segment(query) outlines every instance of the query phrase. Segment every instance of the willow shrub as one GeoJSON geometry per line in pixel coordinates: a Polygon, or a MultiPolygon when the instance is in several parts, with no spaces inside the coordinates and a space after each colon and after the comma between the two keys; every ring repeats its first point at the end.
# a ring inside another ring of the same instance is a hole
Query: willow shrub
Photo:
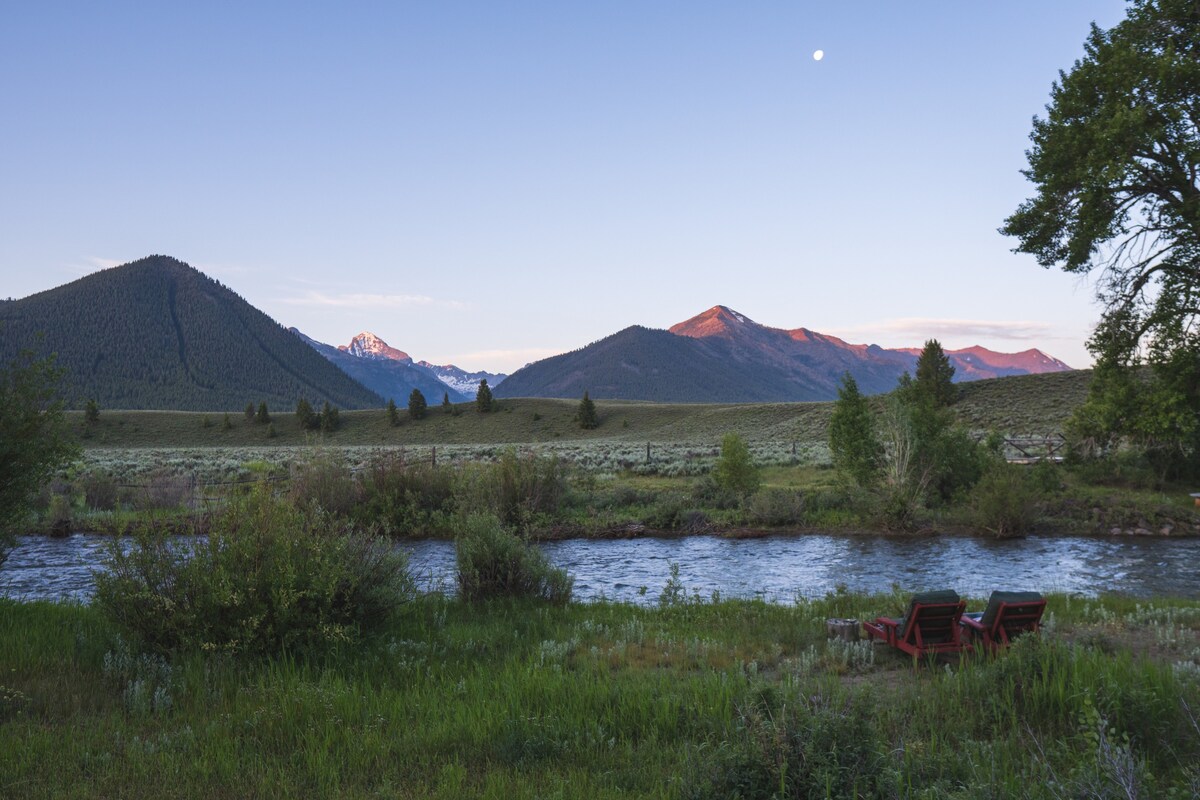
{"type": "Polygon", "coordinates": [[[205,651],[252,655],[308,652],[355,640],[379,626],[413,591],[405,555],[384,541],[352,531],[323,512],[305,511],[273,496],[264,486],[232,502],[214,522],[207,538],[183,539],[145,532],[137,534],[135,546],[124,548],[114,540],[96,577],[95,603],[133,640],[153,652],[205,651]]]}
{"type": "Polygon", "coordinates": [[[457,579],[460,596],[469,602],[497,597],[524,597],[541,599],[560,604],[570,601],[573,580],[565,571],[551,566],[543,552],[506,529],[496,517],[487,515],[472,515],[467,517],[456,542],[457,579]]]}

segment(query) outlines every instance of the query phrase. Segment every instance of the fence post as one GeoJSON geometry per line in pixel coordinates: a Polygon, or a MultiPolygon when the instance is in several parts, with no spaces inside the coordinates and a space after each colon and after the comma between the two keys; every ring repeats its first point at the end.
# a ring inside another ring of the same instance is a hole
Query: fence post
{"type": "Polygon", "coordinates": [[[647,464],[651,463],[651,446],[649,442],[647,442],[646,447],[646,462],[647,464]]]}
{"type": "Polygon", "coordinates": [[[431,467],[436,468],[437,463],[436,460],[436,445],[431,448],[431,467]]]}

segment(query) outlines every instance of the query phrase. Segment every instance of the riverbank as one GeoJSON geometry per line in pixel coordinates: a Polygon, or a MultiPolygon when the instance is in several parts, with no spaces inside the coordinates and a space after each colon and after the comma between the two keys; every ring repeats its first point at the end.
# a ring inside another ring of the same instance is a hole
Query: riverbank
{"type": "Polygon", "coordinates": [[[892,650],[825,639],[824,619],[899,613],[904,597],[839,593],[788,607],[752,601],[697,602],[663,588],[660,606],[594,603],[558,607],[504,602],[469,606],[435,595],[408,604],[377,640],[318,659],[243,663],[202,655],[167,661],[134,655],[90,607],[0,601],[0,795],[23,797],[546,797],[768,797],[782,789],[790,796],[879,797],[921,797],[1076,796],[1090,785],[1102,789],[1125,769],[1146,796],[1193,796],[1200,759],[1200,601],[1050,598],[1045,631],[995,659],[971,656],[917,668],[892,650]]]}

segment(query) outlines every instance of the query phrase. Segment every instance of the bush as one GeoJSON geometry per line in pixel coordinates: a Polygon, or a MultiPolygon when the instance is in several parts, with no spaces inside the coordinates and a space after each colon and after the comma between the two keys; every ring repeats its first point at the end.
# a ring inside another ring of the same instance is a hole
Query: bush
{"type": "Polygon", "coordinates": [[[754,464],[745,441],[735,433],[729,433],[723,438],[720,455],[713,469],[712,476],[719,487],[743,495],[748,495],[757,490],[760,484],[760,479],[757,468],[754,464]]]}
{"type": "Polygon", "coordinates": [[[77,487],[83,495],[86,506],[94,510],[110,511],[116,509],[120,501],[120,489],[115,478],[109,473],[105,471],[89,471],[80,476],[77,481],[77,487]]]}
{"type": "Polygon", "coordinates": [[[563,605],[570,600],[573,580],[565,571],[551,566],[542,551],[530,545],[506,529],[495,516],[472,515],[466,518],[464,527],[456,541],[457,580],[460,596],[469,602],[498,597],[523,597],[541,599],[563,605]]]}
{"type": "Polygon", "coordinates": [[[971,503],[975,524],[999,537],[1024,535],[1032,528],[1038,517],[1038,503],[1042,496],[1023,467],[1005,464],[997,464],[984,475],[974,488],[971,495],[971,503]]]}
{"type": "Polygon", "coordinates": [[[399,459],[386,458],[373,461],[360,480],[359,499],[351,515],[360,524],[379,525],[389,532],[397,534],[429,533],[445,526],[454,509],[454,474],[452,469],[421,464],[408,464],[399,459]]]}
{"type": "Polygon", "coordinates": [[[805,508],[805,498],[801,491],[776,488],[757,491],[749,499],[746,506],[746,515],[748,520],[756,524],[772,526],[793,525],[801,524],[804,520],[805,508]]]}
{"type": "Polygon", "coordinates": [[[501,522],[518,530],[525,530],[535,525],[557,510],[566,490],[566,476],[564,467],[557,457],[548,457],[532,454],[520,456],[511,448],[503,452],[497,463],[465,465],[457,475],[454,486],[454,494],[458,502],[458,509],[463,515],[488,514],[498,517],[501,522]]]}
{"type": "Polygon", "coordinates": [[[405,555],[373,537],[352,534],[322,513],[306,513],[271,495],[264,485],[231,503],[213,524],[207,539],[184,540],[141,531],[134,547],[124,548],[114,540],[96,576],[95,605],[145,649],[159,653],[199,651],[252,655],[308,652],[355,640],[375,629],[412,592],[405,555]]]}
{"type": "Polygon", "coordinates": [[[138,510],[176,509],[194,506],[196,498],[196,487],[194,477],[175,474],[169,467],[159,467],[140,480],[140,484],[134,496],[134,505],[138,510]]]}
{"type": "Polygon", "coordinates": [[[319,509],[340,516],[348,516],[357,506],[359,499],[356,485],[350,470],[337,456],[322,454],[294,467],[291,481],[290,498],[295,505],[315,510],[319,509]]]}

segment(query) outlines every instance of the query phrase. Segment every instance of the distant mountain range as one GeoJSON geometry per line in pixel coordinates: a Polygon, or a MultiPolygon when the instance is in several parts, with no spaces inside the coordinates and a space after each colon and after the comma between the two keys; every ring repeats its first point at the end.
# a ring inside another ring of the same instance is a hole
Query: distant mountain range
{"type": "Polygon", "coordinates": [[[321,357],[285,329],[229,289],[178,260],[165,256],[152,256],[119,267],[103,270],[62,286],[21,299],[0,304],[0,363],[8,363],[26,348],[43,355],[55,354],[57,366],[64,369],[62,388],[65,401],[78,408],[88,398],[95,398],[102,408],[206,410],[241,410],[249,403],[267,402],[271,409],[293,409],[301,396],[318,406],[327,401],[345,409],[380,407],[384,400],[321,357]]]}
{"type": "MultiPolygon", "coordinates": [[[[632,326],[581,349],[534,363],[510,375],[496,394],[501,397],[580,397],[586,389],[593,398],[634,399],[667,402],[772,402],[829,400],[835,398],[840,377],[848,371],[866,394],[890,391],[904,372],[913,372],[920,348],[886,349],[873,345],[857,345],[803,328],[785,330],[763,326],[724,306],[716,306],[665,331],[632,326]]],[[[1035,349],[1013,354],[997,353],[981,347],[947,351],[958,381],[1036,373],[1066,371],[1071,367],[1035,349]]]]}
{"type": "MultiPolygon", "coordinates": [[[[381,407],[389,397],[402,407],[415,387],[432,406],[448,396],[453,403],[473,399],[480,380],[487,379],[497,397],[581,397],[585,390],[595,399],[634,399],[670,402],[759,402],[833,399],[840,377],[848,371],[867,394],[891,391],[900,375],[914,369],[919,348],[887,350],[874,345],[856,345],[806,329],[782,330],[761,325],[722,305],[663,331],[633,326],[573,352],[535,362],[509,376],[417,361],[367,331],[336,347],[313,340],[294,328],[287,330],[226,287],[172,257],[154,255],[23,299],[0,302],[0,364],[9,362],[25,349],[53,355],[64,370],[63,395],[76,408],[92,397],[104,408],[206,410],[240,410],[248,403],[267,402],[271,409],[292,409],[301,396],[317,406],[327,401],[346,409],[381,407]]],[[[1010,355],[976,347],[947,352],[960,380],[1069,370],[1068,366],[1036,349],[1010,355]]]]}
{"type": "Polygon", "coordinates": [[[506,375],[483,372],[469,373],[453,365],[437,366],[424,361],[416,362],[405,352],[389,345],[371,332],[363,332],[354,337],[348,345],[331,346],[312,339],[295,328],[290,328],[294,334],[347,374],[385,399],[393,399],[398,406],[406,407],[412,391],[418,388],[429,404],[439,404],[446,395],[454,404],[474,399],[480,380],[487,379],[490,386],[496,386],[505,379],[506,375]]]}

